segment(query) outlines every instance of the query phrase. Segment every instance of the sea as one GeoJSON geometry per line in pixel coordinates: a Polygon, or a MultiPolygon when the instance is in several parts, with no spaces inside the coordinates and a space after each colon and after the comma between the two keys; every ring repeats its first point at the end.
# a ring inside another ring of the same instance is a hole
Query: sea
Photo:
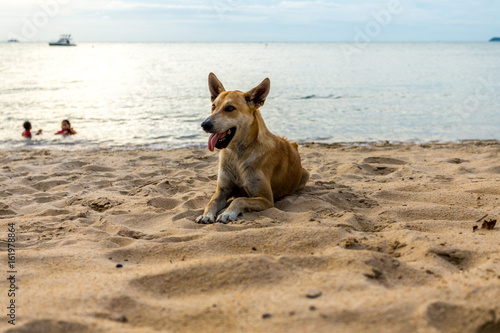
{"type": "Polygon", "coordinates": [[[267,77],[271,80],[271,91],[261,112],[270,131],[302,144],[309,142],[340,143],[409,142],[413,143],[500,139],[500,43],[434,43],[80,43],[75,47],[51,47],[46,43],[0,43],[0,150],[41,149],[169,149],[181,147],[207,147],[208,135],[199,127],[212,110],[207,81],[209,72],[215,73],[227,90],[249,91],[267,77]],[[53,135],[59,130],[63,119],[68,119],[78,134],[70,137],[53,135]],[[33,132],[43,128],[43,134],[28,140],[22,138],[23,124],[27,119],[32,123],[33,132]]]}

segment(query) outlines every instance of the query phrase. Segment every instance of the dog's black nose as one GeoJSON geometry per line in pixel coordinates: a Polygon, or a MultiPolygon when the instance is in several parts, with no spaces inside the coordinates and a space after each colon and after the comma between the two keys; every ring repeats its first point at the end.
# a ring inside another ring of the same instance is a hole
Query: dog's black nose
{"type": "Polygon", "coordinates": [[[205,120],[201,125],[202,129],[208,132],[209,131],[213,128],[213,125],[211,121],[209,120],[205,120]]]}

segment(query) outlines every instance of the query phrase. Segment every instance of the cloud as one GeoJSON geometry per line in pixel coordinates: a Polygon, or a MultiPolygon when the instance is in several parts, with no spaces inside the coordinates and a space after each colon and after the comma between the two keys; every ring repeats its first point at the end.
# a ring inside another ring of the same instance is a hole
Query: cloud
{"type": "MultiPolygon", "coordinates": [[[[122,31],[123,36],[131,35],[130,30],[151,31],[151,36],[156,34],[159,40],[167,37],[156,30],[174,30],[189,40],[204,40],[222,36],[226,38],[244,36],[252,40],[260,40],[265,36],[273,35],[273,40],[288,40],[309,38],[313,40],[345,40],[351,37],[353,28],[364,24],[372,18],[371,13],[387,8],[389,2],[398,0],[256,0],[111,0],[18,0],[0,3],[0,31],[18,30],[21,20],[32,17],[36,12],[41,10],[41,5],[58,1],[65,3],[50,24],[55,29],[78,31],[85,31],[86,21],[101,28],[101,35],[93,38],[106,38],[106,26],[113,26],[115,31],[122,31]]],[[[412,36],[420,36],[418,40],[434,40],[436,34],[445,30],[448,35],[455,27],[457,32],[455,37],[459,36],[461,29],[469,28],[481,39],[479,31],[499,30],[500,2],[493,0],[400,0],[404,9],[387,29],[395,39],[398,34],[397,30],[406,31],[413,29],[412,36]]],[[[400,40],[404,40],[407,35],[399,32],[400,40]]],[[[49,32],[41,30],[41,36],[49,32]]],[[[116,32],[111,38],[116,38],[116,32]]]]}

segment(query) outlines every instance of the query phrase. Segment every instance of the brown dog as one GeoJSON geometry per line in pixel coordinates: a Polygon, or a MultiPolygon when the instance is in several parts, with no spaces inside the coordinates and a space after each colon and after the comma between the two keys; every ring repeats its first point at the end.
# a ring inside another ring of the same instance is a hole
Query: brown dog
{"type": "Polygon", "coordinates": [[[268,130],[258,108],[263,105],[270,90],[270,81],[267,77],[260,85],[245,93],[238,91],[226,91],[221,83],[214,74],[210,72],[209,79],[209,87],[212,103],[212,114],[202,123],[202,127],[206,132],[211,133],[208,145],[211,152],[216,148],[221,149],[217,188],[215,193],[206,207],[203,214],[196,219],[196,223],[212,223],[216,221],[224,223],[236,220],[243,211],[254,211],[263,210],[274,206],[274,200],[283,197],[303,188],[309,178],[309,172],[302,168],[297,143],[291,143],[285,139],[275,135],[268,130]],[[218,212],[227,206],[230,197],[235,197],[226,210],[216,218],[218,212]]]}

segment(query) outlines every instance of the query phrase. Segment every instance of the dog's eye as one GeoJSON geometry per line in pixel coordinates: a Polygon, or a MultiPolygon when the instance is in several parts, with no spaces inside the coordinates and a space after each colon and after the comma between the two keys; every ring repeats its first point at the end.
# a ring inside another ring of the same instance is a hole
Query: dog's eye
{"type": "Polygon", "coordinates": [[[231,106],[227,106],[229,107],[226,107],[225,111],[227,112],[231,112],[235,110],[235,107],[231,106]]]}
{"type": "Polygon", "coordinates": [[[212,110],[214,110],[216,106],[214,105],[216,104],[212,104],[212,110]]]}

